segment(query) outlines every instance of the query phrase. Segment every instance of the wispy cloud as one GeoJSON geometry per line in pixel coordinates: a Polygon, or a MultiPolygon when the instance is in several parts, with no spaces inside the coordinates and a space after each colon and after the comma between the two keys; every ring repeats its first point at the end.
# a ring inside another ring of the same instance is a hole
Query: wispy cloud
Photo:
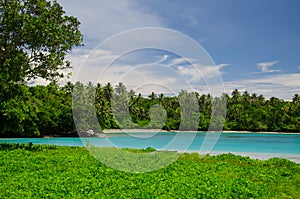
{"type": "Polygon", "coordinates": [[[270,62],[265,62],[257,63],[258,68],[263,72],[267,72],[270,73],[275,72],[279,72],[282,70],[273,70],[269,69],[269,68],[278,63],[280,62],[278,61],[274,61],[270,62]]]}
{"type": "MultiPolygon", "coordinates": [[[[141,52],[135,57],[134,61],[129,64],[126,61],[127,56],[122,59],[116,59],[113,63],[109,63],[117,57],[114,53],[107,50],[97,50],[89,51],[75,50],[69,57],[72,61],[74,66],[73,71],[72,82],[80,81],[86,83],[89,81],[96,83],[97,82],[105,84],[109,82],[115,85],[121,82],[125,84],[127,88],[146,95],[150,93],[151,89],[155,92],[168,94],[172,93],[176,95],[181,90],[199,90],[202,85],[206,86],[205,83],[208,80],[212,80],[216,77],[220,77],[220,70],[231,64],[223,64],[202,66],[198,63],[194,63],[190,58],[185,59],[178,57],[172,57],[166,54],[162,54],[161,56],[153,55],[154,59],[147,59],[145,62],[145,58],[141,52]]],[[[127,58],[131,59],[134,58],[134,54],[127,58]]],[[[205,90],[208,94],[207,88],[201,88],[201,90],[205,90]]],[[[146,53],[146,56],[152,56],[150,55],[146,53]]]]}
{"type": "Polygon", "coordinates": [[[251,93],[255,93],[262,94],[267,98],[272,97],[278,97],[283,99],[290,100],[295,93],[300,93],[300,87],[299,89],[300,81],[300,73],[296,73],[292,74],[289,74],[271,75],[259,78],[253,79],[248,79],[229,81],[225,82],[225,86],[228,93],[235,89],[238,89],[242,91],[247,91],[251,93]]]}
{"type": "Polygon", "coordinates": [[[178,72],[188,77],[189,81],[192,82],[196,83],[198,81],[204,80],[206,79],[215,77],[221,75],[220,70],[225,67],[231,65],[229,64],[222,63],[214,66],[201,66],[197,67],[197,63],[189,66],[178,66],[177,68],[178,72]],[[194,67],[195,65],[196,67],[194,67]]]}
{"type": "Polygon", "coordinates": [[[105,39],[113,35],[129,29],[142,27],[149,26],[157,26],[162,27],[164,25],[161,19],[153,13],[145,12],[145,10],[141,9],[139,4],[137,1],[125,0],[110,1],[104,0],[91,0],[87,1],[77,0],[67,1],[63,0],[59,0],[59,2],[66,10],[67,14],[77,16],[81,24],[81,30],[84,36],[84,40],[87,47],[91,48],[98,44],[105,39]]]}
{"type": "Polygon", "coordinates": [[[167,60],[168,60],[169,56],[170,55],[163,55],[159,61],[156,63],[161,63],[167,60]]]}
{"type": "MultiPolygon", "coordinates": [[[[221,89],[219,84],[215,88],[213,84],[206,86],[205,80],[220,76],[220,72],[232,64],[225,63],[221,63],[214,66],[204,66],[198,65],[192,61],[190,62],[185,59],[178,57],[172,57],[166,54],[159,56],[155,55],[151,61],[141,62],[145,59],[140,60],[138,56],[135,64],[128,64],[118,60],[111,64],[105,71],[105,66],[111,60],[117,57],[115,54],[109,51],[103,50],[97,50],[93,52],[93,56],[89,57],[90,51],[88,50],[83,51],[75,50],[72,55],[73,64],[79,67],[74,67],[73,71],[74,75],[72,80],[87,82],[87,81],[105,83],[109,82],[115,85],[119,82],[123,82],[128,89],[132,89],[144,95],[148,95],[153,91],[157,93],[171,94],[175,94],[181,90],[196,90],[202,94],[206,94],[221,89]]],[[[226,90],[224,92],[230,93],[235,89],[261,94],[268,98],[274,96],[284,99],[290,100],[295,93],[300,93],[300,73],[288,74],[278,74],[278,75],[267,73],[269,74],[262,77],[228,81],[224,82],[226,90]]]]}
{"type": "Polygon", "coordinates": [[[170,59],[169,65],[172,66],[176,66],[180,64],[186,63],[187,64],[191,64],[194,60],[189,58],[185,58],[179,57],[181,58],[175,58],[171,60],[170,59]]]}

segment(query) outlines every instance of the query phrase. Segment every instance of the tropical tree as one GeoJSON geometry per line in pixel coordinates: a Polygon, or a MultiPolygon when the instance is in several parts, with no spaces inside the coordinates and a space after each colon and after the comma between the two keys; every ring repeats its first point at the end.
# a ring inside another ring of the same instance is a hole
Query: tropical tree
{"type": "Polygon", "coordinates": [[[39,77],[49,80],[54,80],[59,77],[63,76],[62,69],[70,68],[70,62],[65,60],[66,53],[70,51],[73,46],[81,46],[82,36],[79,30],[79,22],[74,16],[67,16],[62,8],[56,1],[36,0],[6,0],[0,2],[0,72],[1,76],[0,80],[2,84],[6,82],[22,83],[39,77]]]}
{"type": "Polygon", "coordinates": [[[22,135],[39,135],[39,131],[37,123],[38,118],[37,114],[39,111],[39,100],[36,100],[24,85],[33,80],[40,78],[54,82],[59,78],[64,76],[63,70],[70,67],[70,62],[65,59],[66,54],[71,50],[73,46],[80,46],[82,41],[82,36],[79,30],[79,22],[74,16],[67,16],[62,8],[56,1],[36,0],[1,0],[0,3],[0,96],[0,132],[16,132],[22,135]]]}

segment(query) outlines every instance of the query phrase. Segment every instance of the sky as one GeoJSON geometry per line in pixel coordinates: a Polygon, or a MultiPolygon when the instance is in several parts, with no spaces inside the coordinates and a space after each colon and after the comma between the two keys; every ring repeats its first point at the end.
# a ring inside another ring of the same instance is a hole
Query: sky
{"type": "Polygon", "coordinates": [[[255,0],[251,1],[229,0],[205,0],[166,0],[162,1],[148,0],[85,0],[58,0],[68,15],[72,15],[78,18],[81,23],[80,29],[84,37],[84,47],[75,48],[67,57],[72,63],[73,68],[71,81],[96,82],[103,84],[110,82],[115,85],[122,81],[127,88],[146,95],[152,91],[169,95],[175,94],[182,90],[196,90],[202,94],[223,92],[230,93],[235,89],[252,93],[262,94],[268,98],[273,96],[290,101],[295,93],[300,93],[300,0],[255,0]]]}

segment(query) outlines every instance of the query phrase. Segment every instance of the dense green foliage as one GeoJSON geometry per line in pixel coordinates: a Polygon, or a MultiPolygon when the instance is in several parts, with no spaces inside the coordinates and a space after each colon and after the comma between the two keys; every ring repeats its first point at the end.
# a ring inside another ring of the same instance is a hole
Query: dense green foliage
{"type": "Polygon", "coordinates": [[[8,144],[0,146],[0,188],[1,198],[117,198],[300,198],[300,166],[287,160],[274,158],[266,161],[253,160],[249,158],[227,154],[215,156],[207,156],[201,157],[197,154],[183,154],[179,159],[163,169],[147,173],[126,173],[109,168],[98,161],[83,147],[71,147],[31,146],[27,144],[19,145],[8,144]]]}
{"type": "Polygon", "coordinates": [[[61,92],[58,88],[54,86],[59,77],[63,77],[64,73],[63,69],[70,68],[70,62],[65,59],[66,54],[71,51],[73,46],[80,46],[82,41],[82,36],[79,30],[80,23],[74,16],[67,16],[62,8],[56,1],[38,0],[2,0],[0,3],[0,103],[0,134],[3,136],[37,136],[41,134],[56,132],[64,133],[69,131],[72,127],[74,123],[70,120],[71,108],[70,101],[65,96],[67,92],[61,92]],[[44,87],[39,86],[33,87],[26,86],[27,83],[32,83],[38,78],[53,82],[50,86],[44,87]]]}
{"type": "Polygon", "coordinates": [[[67,135],[74,131],[73,124],[70,93],[54,85],[51,84],[47,86],[34,86],[36,87],[20,86],[17,87],[18,94],[13,98],[7,101],[1,102],[2,109],[0,111],[0,135],[5,137],[26,136],[33,136],[55,134],[63,134],[67,135]]]}
{"type": "MultiPolygon", "coordinates": [[[[132,91],[127,91],[124,85],[120,84],[113,88],[111,84],[102,85],[98,84],[95,86],[92,84],[84,85],[78,82],[74,85],[69,83],[62,87],[52,84],[45,86],[39,86],[29,87],[24,85],[11,90],[18,93],[15,98],[9,100],[1,103],[2,107],[0,111],[0,134],[7,137],[18,136],[33,136],[55,134],[70,136],[76,135],[76,131],[73,120],[73,112],[78,108],[74,102],[72,108],[72,92],[75,86],[77,87],[76,91],[81,99],[85,97],[87,90],[93,92],[94,102],[91,106],[94,107],[100,125],[102,129],[128,128],[162,128],[166,130],[171,130],[178,129],[182,122],[182,110],[177,96],[165,96],[162,94],[158,95],[153,93],[146,97],[140,94],[136,94],[132,91]],[[116,93],[121,93],[126,96],[128,100],[124,104],[124,108],[129,110],[129,117],[121,117],[124,113],[121,109],[113,110],[111,102],[116,93]],[[163,116],[164,120],[160,121],[163,116]]],[[[273,97],[269,99],[265,99],[262,95],[258,96],[255,93],[251,95],[247,92],[241,93],[236,89],[231,96],[225,94],[221,97],[227,101],[227,110],[226,119],[224,123],[224,130],[274,131],[295,132],[300,132],[300,96],[296,93],[292,101],[286,101],[273,97]]],[[[188,112],[199,119],[198,130],[207,130],[210,124],[212,108],[212,103],[219,100],[208,95],[202,95],[194,93],[199,104],[199,110],[189,110],[188,112]]],[[[190,126],[195,126],[186,122],[180,129],[186,130],[190,130],[190,126]]],[[[189,97],[191,94],[181,90],[179,97],[185,96],[189,97]]],[[[91,127],[82,126],[83,130],[89,130],[91,127]]],[[[89,102],[85,104],[89,107],[89,102]]],[[[85,107],[80,106],[81,109],[85,107]]]]}
{"type": "Polygon", "coordinates": [[[82,36],[79,30],[79,21],[74,17],[70,16],[66,16],[64,11],[60,5],[55,1],[39,0],[6,0],[0,2],[0,78],[1,89],[4,84],[12,83],[10,84],[21,83],[39,77],[50,80],[52,80],[63,75],[63,71],[58,69],[63,69],[71,67],[69,61],[64,60],[66,53],[70,51],[74,45],[79,46],[82,40],[82,36]]]}
{"type": "MultiPolygon", "coordinates": [[[[124,85],[121,83],[114,88],[109,84],[103,86],[99,84],[96,86],[89,84],[85,86],[81,85],[82,93],[86,90],[95,90],[95,105],[99,121],[102,129],[106,129],[122,127],[122,125],[119,126],[114,117],[118,117],[122,114],[122,110],[111,110],[111,98],[122,91],[123,99],[129,98],[125,107],[129,109],[130,117],[122,117],[130,121],[121,121],[128,128],[140,128],[144,126],[155,128],[162,128],[166,130],[170,130],[179,129],[179,126],[183,124],[182,117],[183,111],[178,99],[187,99],[191,98],[191,94],[196,97],[199,106],[199,110],[194,110],[190,109],[187,113],[193,116],[199,118],[198,130],[208,130],[211,122],[212,108],[213,103],[217,104],[220,101],[225,101],[227,105],[226,110],[226,120],[224,121],[224,130],[238,130],[261,131],[273,131],[296,132],[300,132],[300,96],[295,94],[292,101],[286,101],[273,97],[267,100],[261,95],[254,94],[250,95],[247,91],[241,94],[237,89],[233,91],[231,96],[225,94],[221,97],[217,97],[213,98],[210,94],[189,93],[185,91],[181,91],[177,96],[165,96],[162,94],[158,95],[152,92],[148,97],[144,97],[139,94],[135,94],[133,90],[127,91],[124,85]],[[155,116],[151,118],[150,109],[156,105],[162,106],[166,113],[166,121],[163,125],[157,122],[150,122],[150,118],[155,120],[155,116]]],[[[182,130],[190,130],[194,124],[185,123],[185,125],[180,126],[182,130]]],[[[218,104],[213,107],[218,110],[218,104]]]]}

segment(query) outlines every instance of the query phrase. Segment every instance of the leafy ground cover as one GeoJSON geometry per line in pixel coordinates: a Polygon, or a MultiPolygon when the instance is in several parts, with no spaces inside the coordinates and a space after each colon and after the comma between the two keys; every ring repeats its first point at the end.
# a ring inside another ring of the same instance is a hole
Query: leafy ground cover
{"type": "MultiPolygon", "coordinates": [[[[300,165],[287,160],[274,158],[266,161],[254,160],[244,157],[227,154],[215,156],[207,156],[201,157],[197,154],[184,154],[177,160],[168,166],[156,171],[144,173],[132,173],[119,171],[106,166],[93,157],[85,147],[60,147],[43,145],[21,144],[0,144],[0,198],[300,198],[300,165]]],[[[153,149],[148,149],[141,151],[126,149],[128,151],[140,153],[145,152],[153,153],[153,149]]]]}

